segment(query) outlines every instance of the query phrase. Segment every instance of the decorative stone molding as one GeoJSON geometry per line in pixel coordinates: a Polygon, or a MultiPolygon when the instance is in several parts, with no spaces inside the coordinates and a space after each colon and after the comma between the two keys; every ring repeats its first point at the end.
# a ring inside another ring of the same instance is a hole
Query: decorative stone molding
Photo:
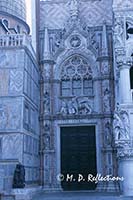
{"type": "MultiPolygon", "coordinates": [[[[120,158],[124,158],[133,157],[133,148],[126,147],[128,148],[118,148],[117,151],[117,157],[120,158]]],[[[125,145],[125,144],[124,143],[124,145],[125,145]]]]}

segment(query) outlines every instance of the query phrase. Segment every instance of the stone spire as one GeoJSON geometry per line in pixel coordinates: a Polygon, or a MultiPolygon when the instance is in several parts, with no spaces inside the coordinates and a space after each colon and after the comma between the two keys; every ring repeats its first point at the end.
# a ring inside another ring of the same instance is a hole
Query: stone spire
{"type": "Polygon", "coordinates": [[[43,56],[43,60],[49,60],[50,58],[50,46],[49,37],[48,28],[46,25],[44,33],[44,49],[43,56]]]}
{"type": "Polygon", "coordinates": [[[102,39],[102,56],[108,56],[108,49],[107,36],[107,31],[106,22],[105,20],[103,26],[102,39]]]}
{"type": "Polygon", "coordinates": [[[70,0],[69,3],[70,12],[71,18],[76,19],[78,18],[79,10],[79,1],[77,0],[70,0]]]}

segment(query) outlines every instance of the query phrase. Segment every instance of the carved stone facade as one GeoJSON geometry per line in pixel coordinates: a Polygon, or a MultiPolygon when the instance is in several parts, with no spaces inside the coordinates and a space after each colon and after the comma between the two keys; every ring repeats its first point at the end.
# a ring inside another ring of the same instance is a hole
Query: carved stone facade
{"type": "MultiPolygon", "coordinates": [[[[41,8],[41,21],[45,13],[44,10],[50,8],[56,9],[56,7],[67,7],[68,11],[67,15],[64,14],[64,20],[64,27],[57,19],[56,30],[51,24],[49,20],[52,20],[53,15],[48,20],[45,16],[47,27],[41,23],[42,27],[40,31],[40,40],[42,71],[43,83],[42,81],[43,95],[42,100],[44,108],[44,113],[42,119],[42,124],[44,124],[42,131],[42,136],[44,141],[42,144],[42,149],[44,161],[44,188],[56,188],[60,189],[61,186],[56,177],[61,172],[60,165],[61,162],[60,157],[61,150],[59,146],[61,142],[60,138],[62,126],[95,125],[97,128],[96,136],[97,144],[97,165],[97,171],[103,174],[110,173],[117,176],[116,163],[116,158],[113,154],[114,149],[112,123],[114,103],[113,75],[112,44],[112,26],[107,20],[105,24],[104,18],[97,26],[92,26],[81,16],[80,3],[83,7],[87,4],[93,5],[88,0],[87,2],[81,1],[70,1],[68,5],[67,2],[59,2],[55,6],[55,2],[41,2],[42,7],[41,8]],[[103,163],[102,160],[106,160],[103,163]]],[[[96,0],[95,4],[100,4],[100,10],[104,3],[96,0]]],[[[63,8],[64,13],[67,11],[63,8]]],[[[96,23],[94,19],[94,24],[96,23]]]]}
{"type": "MultiPolygon", "coordinates": [[[[0,191],[7,193],[7,187],[10,194],[20,195],[19,192],[25,194],[26,188],[36,186],[39,192],[39,184],[46,190],[50,191],[55,190],[63,190],[63,186],[57,177],[62,173],[61,168],[62,159],[61,155],[62,151],[62,128],[84,127],[95,127],[96,161],[96,170],[98,174],[125,177],[125,182],[106,182],[97,185],[96,191],[113,192],[119,191],[125,195],[133,196],[132,176],[133,178],[133,122],[133,94],[131,70],[133,66],[133,7],[132,0],[68,0],[40,0],[37,15],[40,13],[39,30],[37,30],[38,51],[36,56],[31,44],[31,39],[29,35],[29,28],[24,19],[25,13],[23,7],[21,12],[13,7],[13,12],[9,12],[0,8],[0,107],[0,175],[2,178],[0,181],[0,191]],[[13,175],[17,164],[23,165],[25,170],[25,189],[21,190],[12,190],[13,175]]],[[[33,196],[31,195],[23,196],[22,200],[33,196]]],[[[24,1],[19,2],[24,6],[24,1]]]]}

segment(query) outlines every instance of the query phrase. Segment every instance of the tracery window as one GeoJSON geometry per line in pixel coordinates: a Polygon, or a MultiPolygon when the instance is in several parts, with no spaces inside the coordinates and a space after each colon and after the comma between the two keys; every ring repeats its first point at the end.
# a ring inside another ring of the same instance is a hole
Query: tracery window
{"type": "Polygon", "coordinates": [[[85,58],[82,57],[77,55],[71,56],[68,60],[63,63],[61,74],[61,96],[78,96],[83,95],[88,96],[92,96],[93,90],[92,72],[90,67],[85,59],[85,58]]]}

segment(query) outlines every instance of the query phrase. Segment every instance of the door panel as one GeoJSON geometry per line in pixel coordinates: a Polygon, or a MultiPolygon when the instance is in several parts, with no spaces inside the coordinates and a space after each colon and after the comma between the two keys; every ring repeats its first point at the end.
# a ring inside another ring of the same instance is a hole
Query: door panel
{"type": "Polygon", "coordinates": [[[72,175],[73,173],[73,175],[76,180],[74,181],[67,181],[66,179],[61,183],[64,190],[93,190],[96,188],[96,184],[93,182],[88,182],[87,180],[88,174],[92,174],[95,176],[97,172],[96,165],[96,147],[95,130],[95,126],[79,126],[75,127],[62,127],[61,130],[61,172],[66,178],[67,174],[72,175]],[[84,181],[78,182],[79,173],[80,174],[82,174],[86,180],[84,181]]]}

